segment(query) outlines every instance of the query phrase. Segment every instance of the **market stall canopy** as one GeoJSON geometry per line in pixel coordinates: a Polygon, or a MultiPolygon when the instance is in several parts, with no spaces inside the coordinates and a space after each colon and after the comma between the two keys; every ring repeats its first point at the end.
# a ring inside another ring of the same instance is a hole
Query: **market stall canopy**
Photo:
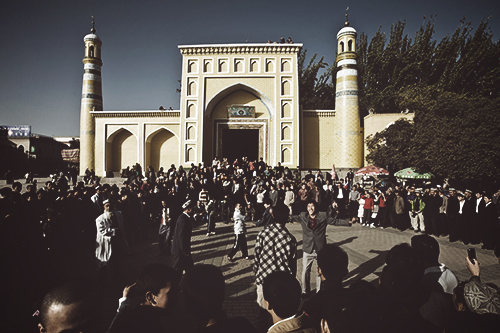
{"type": "Polygon", "coordinates": [[[389,175],[389,172],[383,168],[370,165],[371,166],[366,166],[356,171],[355,175],[358,176],[374,176],[385,175],[389,175]]]}
{"type": "Polygon", "coordinates": [[[402,170],[396,172],[394,175],[399,178],[410,179],[430,179],[434,177],[435,176],[430,173],[419,173],[415,171],[411,166],[410,168],[406,168],[402,170]]]}

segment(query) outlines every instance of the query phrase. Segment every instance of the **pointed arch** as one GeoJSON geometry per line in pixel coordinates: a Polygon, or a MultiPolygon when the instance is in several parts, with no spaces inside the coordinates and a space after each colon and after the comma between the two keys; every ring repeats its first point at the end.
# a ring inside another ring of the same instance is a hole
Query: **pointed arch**
{"type": "Polygon", "coordinates": [[[196,138],[196,129],[194,125],[191,124],[187,126],[186,135],[186,140],[195,140],[196,138]]]}
{"type": "Polygon", "coordinates": [[[204,71],[205,73],[210,72],[212,72],[212,62],[208,60],[206,60],[204,64],[204,71]]]}
{"type": "Polygon", "coordinates": [[[179,139],[177,135],[169,129],[163,126],[161,126],[146,137],[146,154],[145,165],[152,165],[157,171],[161,166],[165,169],[172,164],[179,164],[179,139]]]}
{"type": "Polygon", "coordinates": [[[244,68],[243,65],[243,60],[239,59],[238,59],[236,60],[235,61],[234,68],[234,72],[241,72],[245,71],[242,69],[244,68]]]}
{"type": "Polygon", "coordinates": [[[258,70],[258,61],[256,60],[251,60],[250,63],[250,72],[257,72],[258,70]]]}
{"type": "Polygon", "coordinates": [[[106,168],[106,173],[120,172],[120,171],[128,166],[131,166],[139,162],[138,153],[138,139],[136,135],[128,129],[124,127],[120,127],[110,134],[106,140],[106,150],[105,154],[106,168]]]}
{"type": "Polygon", "coordinates": [[[197,68],[197,61],[189,61],[188,66],[188,73],[196,73],[198,71],[197,68]]]}
{"type": "Polygon", "coordinates": [[[291,83],[289,79],[285,79],[282,81],[281,90],[281,95],[283,96],[287,96],[291,95],[291,83]]]}
{"type": "Polygon", "coordinates": [[[281,139],[282,141],[286,141],[291,140],[291,129],[290,125],[285,125],[282,127],[281,134],[281,139]]]}
{"type": "Polygon", "coordinates": [[[292,163],[291,162],[292,153],[291,155],[291,149],[287,148],[283,148],[281,152],[281,163],[286,164],[292,163]]]}
{"type": "Polygon", "coordinates": [[[272,60],[266,60],[266,72],[274,72],[274,61],[272,60]]]}
{"type": "Polygon", "coordinates": [[[187,95],[189,96],[193,96],[197,95],[196,90],[197,86],[195,81],[192,81],[188,83],[188,88],[187,95]]]}
{"type": "Polygon", "coordinates": [[[132,131],[124,126],[120,126],[120,127],[112,131],[107,135],[106,142],[110,142],[112,141],[114,136],[115,136],[122,130],[128,131],[129,132],[134,135],[137,140],[138,140],[138,136],[132,131]]]}
{"type": "Polygon", "coordinates": [[[211,118],[216,105],[224,98],[229,95],[235,92],[240,90],[249,93],[257,98],[265,105],[267,110],[269,114],[270,119],[272,119],[275,112],[274,106],[268,97],[258,90],[250,86],[243,83],[236,83],[221,90],[212,97],[207,104],[206,111],[206,115],[211,118]]]}
{"type": "Polygon", "coordinates": [[[282,62],[281,67],[281,72],[290,72],[291,70],[291,64],[290,60],[286,59],[285,58],[282,62]]]}
{"type": "Polygon", "coordinates": [[[284,101],[282,105],[281,112],[281,117],[284,118],[291,118],[292,113],[291,106],[291,102],[289,101],[284,101]]]}
{"type": "Polygon", "coordinates": [[[194,147],[188,147],[186,150],[186,161],[184,162],[196,162],[196,151],[194,147]]]}
{"type": "Polygon", "coordinates": [[[192,102],[189,102],[188,105],[186,114],[186,118],[196,118],[196,104],[192,102]]]}

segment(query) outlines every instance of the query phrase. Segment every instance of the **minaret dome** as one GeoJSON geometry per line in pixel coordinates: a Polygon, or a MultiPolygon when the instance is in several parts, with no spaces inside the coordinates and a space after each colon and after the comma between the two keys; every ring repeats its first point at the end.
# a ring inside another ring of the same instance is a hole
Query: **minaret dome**
{"type": "MultiPolygon", "coordinates": [[[[339,31],[337,35],[338,47],[338,55],[351,52],[354,53],[356,52],[356,44],[357,32],[354,28],[347,26],[349,27],[344,27],[339,31]]],[[[348,56],[346,57],[342,56],[343,59],[349,58],[348,56]]],[[[341,59],[337,59],[338,62],[341,59]]]]}

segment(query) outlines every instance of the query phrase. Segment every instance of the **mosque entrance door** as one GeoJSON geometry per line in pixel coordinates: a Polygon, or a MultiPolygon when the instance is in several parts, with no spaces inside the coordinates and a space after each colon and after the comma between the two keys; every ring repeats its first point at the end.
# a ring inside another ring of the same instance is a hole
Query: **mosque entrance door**
{"type": "Polygon", "coordinates": [[[222,158],[226,157],[231,163],[237,158],[248,157],[249,160],[258,160],[259,156],[259,129],[234,129],[224,128],[222,132],[222,158]]]}

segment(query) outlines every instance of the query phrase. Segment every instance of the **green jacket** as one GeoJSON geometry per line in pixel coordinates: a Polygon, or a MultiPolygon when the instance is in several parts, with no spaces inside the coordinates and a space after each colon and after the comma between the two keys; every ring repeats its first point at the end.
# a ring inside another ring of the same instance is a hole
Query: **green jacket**
{"type": "Polygon", "coordinates": [[[424,208],[425,208],[425,204],[421,197],[416,197],[412,202],[412,211],[418,212],[423,212],[424,208]]]}

